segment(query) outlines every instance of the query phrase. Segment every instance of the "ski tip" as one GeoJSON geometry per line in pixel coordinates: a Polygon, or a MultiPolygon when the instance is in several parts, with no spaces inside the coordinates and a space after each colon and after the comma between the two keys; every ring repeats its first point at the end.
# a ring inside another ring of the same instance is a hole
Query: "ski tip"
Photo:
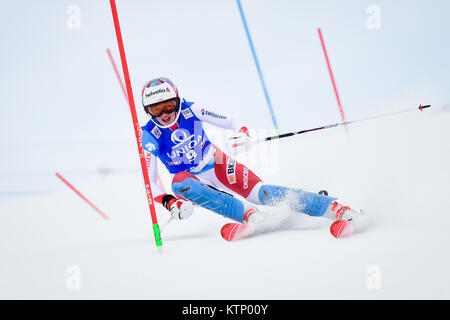
{"type": "Polygon", "coordinates": [[[229,224],[225,224],[221,229],[221,236],[227,241],[232,241],[234,238],[237,232],[240,225],[237,223],[227,223],[229,224]]]}
{"type": "Polygon", "coordinates": [[[231,241],[235,240],[242,239],[252,234],[254,230],[251,226],[246,224],[233,223],[229,223],[224,225],[221,229],[221,236],[227,241],[231,241]]]}
{"type": "Polygon", "coordinates": [[[344,220],[338,220],[333,223],[330,227],[330,231],[332,235],[336,238],[342,238],[347,237],[353,234],[354,230],[354,226],[351,222],[344,220]]]}
{"type": "Polygon", "coordinates": [[[431,107],[431,105],[420,105],[419,108],[420,111],[423,111],[423,109],[431,107]]]}

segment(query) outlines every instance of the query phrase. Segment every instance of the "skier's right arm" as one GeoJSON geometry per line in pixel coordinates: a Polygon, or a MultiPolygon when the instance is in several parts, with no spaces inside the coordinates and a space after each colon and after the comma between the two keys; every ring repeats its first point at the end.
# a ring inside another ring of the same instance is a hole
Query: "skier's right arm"
{"type": "Polygon", "coordinates": [[[189,202],[183,199],[167,193],[163,189],[157,182],[157,160],[156,156],[158,149],[158,145],[156,141],[152,141],[152,136],[147,135],[145,131],[142,137],[146,162],[152,193],[154,200],[164,206],[170,213],[173,219],[187,219],[193,212],[193,205],[189,202]]]}

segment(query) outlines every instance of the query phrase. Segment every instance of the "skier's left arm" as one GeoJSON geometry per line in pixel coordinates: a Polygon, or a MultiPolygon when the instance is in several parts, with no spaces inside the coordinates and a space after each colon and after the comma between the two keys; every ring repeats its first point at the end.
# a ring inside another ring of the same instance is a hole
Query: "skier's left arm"
{"type": "Polygon", "coordinates": [[[250,136],[248,128],[244,124],[243,122],[236,118],[213,111],[198,104],[195,104],[190,107],[192,111],[198,119],[205,122],[220,128],[232,130],[234,134],[228,141],[227,147],[231,153],[237,153],[243,151],[248,151],[250,147],[250,136]]]}
{"type": "Polygon", "coordinates": [[[191,106],[191,110],[198,119],[205,122],[220,128],[227,129],[231,130],[235,132],[239,130],[243,125],[242,121],[234,117],[229,116],[216,111],[209,108],[207,108],[200,104],[195,103],[191,106]]]}

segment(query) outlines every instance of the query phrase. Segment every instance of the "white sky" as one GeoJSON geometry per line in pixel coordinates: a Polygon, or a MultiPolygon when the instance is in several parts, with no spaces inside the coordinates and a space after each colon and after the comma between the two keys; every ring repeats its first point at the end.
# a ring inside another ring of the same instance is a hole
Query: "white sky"
{"type": "MultiPolygon", "coordinates": [[[[347,120],[425,103],[443,104],[449,101],[448,84],[450,47],[447,42],[449,1],[276,1],[243,0],[242,4],[281,131],[285,132],[341,121],[317,32],[318,27],[322,29],[347,120]],[[370,30],[366,25],[370,16],[365,10],[375,4],[380,10],[380,30],[370,30]]],[[[0,170],[2,174],[35,171],[44,172],[73,169],[83,170],[106,163],[128,166],[135,164],[136,150],[130,115],[106,53],[106,48],[110,48],[120,68],[119,57],[108,0],[73,1],[1,1],[0,32],[2,41],[0,91],[0,170]],[[66,26],[70,16],[66,9],[75,4],[81,9],[80,29],[71,30],[66,26]]],[[[137,109],[142,120],[146,120],[140,105],[140,90],[145,81],[161,75],[171,77],[188,100],[201,102],[222,112],[241,117],[250,128],[271,129],[272,123],[241,20],[236,1],[163,1],[118,1],[117,5],[119,13],[137,109]]]]}

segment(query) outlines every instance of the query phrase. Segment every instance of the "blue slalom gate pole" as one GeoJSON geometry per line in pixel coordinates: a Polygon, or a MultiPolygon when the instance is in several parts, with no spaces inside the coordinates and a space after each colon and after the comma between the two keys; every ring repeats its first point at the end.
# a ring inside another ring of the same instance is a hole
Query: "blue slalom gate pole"
{"type": "Polygon", "coordinates": [[[266,101],[268,105],[272,120],[275,129],[279,134],[279,129],[278,125],[273,109],[267,89],[265,83],[261,68],[260,67],[254,46],[252,40],[247,23],[245,17],[240,1],[241,0],[237,0],[237,3],[240,13],[244,27],[254,60],[263,89],[266,101]]]}

